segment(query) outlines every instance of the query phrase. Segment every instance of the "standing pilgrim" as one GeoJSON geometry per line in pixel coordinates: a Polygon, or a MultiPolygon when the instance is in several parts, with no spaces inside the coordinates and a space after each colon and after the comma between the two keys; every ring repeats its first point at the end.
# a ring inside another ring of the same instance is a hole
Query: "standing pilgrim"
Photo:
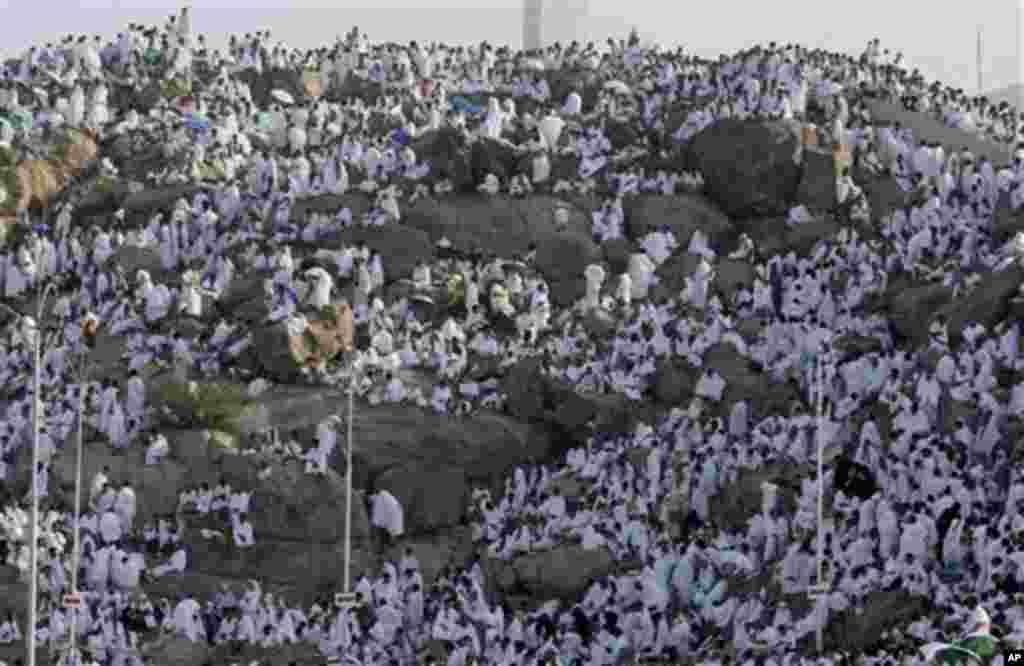
{"type": "Polygon", "coordinates": [[[401,537],[404,533],[404,519],[403,510],[398,500],[388,490],[380,490],[371,497],[371,526],[380,528],[383,535],[384,543],[390,546],[395,538],[401,537]]]}
{"type": "Polygon", "coordinates": [[[601,289],[606,278],[606,272],[600,264],[589,264],[585,270],[586,289],[583,301],[583,308],[587,311],[596,309],[600,304],[601,289]]]}

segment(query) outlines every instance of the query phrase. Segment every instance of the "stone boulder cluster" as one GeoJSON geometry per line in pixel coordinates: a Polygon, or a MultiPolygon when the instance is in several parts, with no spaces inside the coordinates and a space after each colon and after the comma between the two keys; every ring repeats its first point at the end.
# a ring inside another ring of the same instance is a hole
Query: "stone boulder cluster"
{"type": "MultiPolygon", "coordinates": [[[[252,338],[221,378],[247,391],[229,433],[164,418],[152,427],[168,439],[168,454],[154,465],[144,447],[111,448],[88,426],[81,476],[89,481],[101,472],[135,487],[138,525],[170,516],[184,523],[190,563],[184,573],[143,582],[151,598],[211,600],[225,585],[239,590],[255,578],[265,590],[308,606],[337,590],[345,573],[346,515],[351,517],[351,569],[369,573],[411,548],[428,586],[451,570],[480,563],[487,599],[534,611],[550,601],[577,604],[595,581],[641,571],[649,563],[570,540],[510,558],[491,556],[478,533],[477,497],[484,492],[500,498],[523,467],[552,470],[548,485],[575,506],[600,494],[606,478],[565,472],[567,455],[701,408],[699,418],[728,424],[738,404],[748,406],[750,423],[815,408],[800,368],[775,373],[746,351],[770,326],[763,318],[732,316],[735,299],[768,278],[757,264],[787,257],[805,258],[850,232],[884,246],[881,224],[913,202],[887,173],[855,173],[871,217],[855,221],[837,204],[836,178],[846,156],[809,140],[803,123],[790,119],[721,118],[682,142],[670,138],[687,111],[677,107],[657,129],[610,116],[600,125],[624,171],[700,174],[701,183],[669,194],[643,192],[621,197],[622,235],[603,242],[594,232],[594,218],[616,193],[611,186],[559,189],[550,183],[577,180],[584,159],[561,144],[551,147],[551,178],[524,196],[479,191],[490,174],[504,182],[529,170],[533,154],[510,140],[471,136],[452,126],[425,131],[408,143],[431,172],[419,180],[394,179],[402,193],[400,218],[383,224],[350,224],[311,240],[289,241],[297,275],[318,266],[334,271],[334,254],[356,245],[373,249],[386,269],[376,296],[414,308],[432,335],[452,312],[448,289],[414,285],[422,266],[450,265],[453,257],[500,258],[545,284],[553,317],[528,354],[496,359],[471,349],[460,381],[494,390],[494,402],[447,413],[424,404],[351,398],[341,381],[313,381],[314,372],[355,367],[356,352],[374,345],[379,327],[372,303],[361,303],[358,279],[339,280],[335,292],[346,298],[304,312],[305,328],[297,332],[272,316],[269,293],[281,267],[244,267],[215,298],[204,288],[201,315],[173,312],[149,329],[171,341],[207,342],[215,325],[228,322],[252,338]],[[548,361],[560,335],[585,330],[592,362],[613,367],[626,344],[641,346],[663,335],[649,322],[628,331],[616,306],[584,309],[588,267],[599,264],[617,277],[625,274],[651,234],[670,234],[679,243],[655,268],[650,288],[632,303],[633,313],[678,301],[704,268],[701,249],[716,253],[709,294],[730,309],[729,335],[695,356],[675,352],[657,357],[636,395],[567,379],[548,361]],[[182,516],[181,492],[204,484],[250,488],[255,545],[236,549],[224,524],[211,516],[182,516]],[[339,443],[324,472],[312,475],[302,455],[276,455],[248,444],[268,435],[309,450],[317,445],[318,425],[339,417],[339,443]],[[371,524],[370,497],[384,490],[403,507],[405,533],[398,544],[383,543],[371,524]],[[703,402],[702,385],[709,373],[725,382],[721,396],[703,402]],[[753,242],[757,258],[735,254],[742,242],[753,242]],[[810,217],[797,225],[789,218],[798,207],[810,217]],[[692,238],[706,239],[706,248],[687,246],[692,238]],[[351,433],[351,467],[344,452],[351,433]]],[[[219,185],[205,178],[155,179],[189,169],[189,147],[171,145],[147,126],[98,137],[83,129],[61,129],[48,156],[14,161],[0,147],[0,223],[14,229],[22,218],[69,200],[75,178],[74,227],[138,238],[153,219],[198,196],[218,197],[219,185]]],[[[1024,314],[1024,269],[1016,263],[1005,270],[984,272],[969,291],[901,271],[858,307],[858,316],[884,318],[896,348],[934,366],[934,321],[946,322],[950,344],[957,345],[979,324],[990,329],[1024,314]]],[[[744,532],[761,511],[767,484],[777,489],[782,513],[798,514],[811,464],[774,462],[721,480],[698,539],[744,532]]],[[[835,613],[826,631],[830,648],[859,652],[874,647],[887,628],[908,625],[929,610],[925,595],[896,587],[870,596],[863,612],[835,613]]],[[[320,79],[299,66],[234,70],[229,76],[245,85],[256,108],[267,108],[283,92],[297,103],[377,98],[380,86],[351,75],[323,91],[320,79]]],[[[89,353],[94,376],[119,382],[141,374],[152,396],[167,382],[183,390],[195,390],[193,369],[151,362],[126,370],[127,335],[102,332],[89,353]]],[[[292,222],[347,212],[358,221],[382,212],[378,191],[356,187],[369,176],[353,166],[349,191],[290,197],[292,222]]],[[[104,261],[134,285],[142,273],[156,282],[184,280],[158,251],[156,244],[122,244],[104,261]]],[[[228,663],[227,649],[164,636],[144,648],[153,664],[228,663]]],[[[596,105],[603,81],[594,70],[565,67],[544,73],[553,99],[579,94],[586,109],[596,105]]],[[[755,597],[786,601],[795,609],[807,606],[806,594],[781,595],[768,570],[730,581],[729,604],[755,597]]],[[[50,502],[74,506],[76,470],[73,446],[57,450],[48,469],[50,502]]],[[[174,93],[149,84],[137,90],[114,86],[111,103],[148,114],[174,93]]],[[[1024,231],[1024,219],[1006,194],[995,207],[992,236],[1001,243],[1024,231]]],[[[5,571],[0,583],[0,614],[25,609],[24,582],[5,571]]],[[[882,343],[867,332],[833,341],[846,359],[880,351],[882,343]]],[[[276,663],[312,663],[316,651],[292,644],[256,655],[276,663]]],[[[24,496],[31,484],[31,462],[20,454],[9,475],[10,497],[24,496]]],[[[255,225],[265,237],[260,253],[284,241],[269,205],[255,225]]],[[[395,369],[382,374],[431,389],[438,385],[428,371],[395,369]]],[[[888,439],[898,426],[882,409],[850,422],[875,418],[888,439]]],[[[687,537],[689,514],[679,515],[650,506],[687,537]]],[[[207,71],[190,83],[195,94],[216,85],[220,74],[207,71]]],[[[645,466],[649,445],[624,454],[621,465],[645,466]]],[[[229,252],[239,270],[257,251],[249,246],[229,252]]],[[[968,408],[943,404],[942,418],[952,425],[968,408]]],[[[481,294],[482,311],[498,320],[488,295],[481,294]]],[[[33,301],[11,301],[17,312],[30,313],[33,301]]],[[[526,98],[518,111],[546,110],[526,98]]],[[[512,320],[503,340],[523,333],[512,320]]],[[[472,100],[486,109],[490,96],[483,93],[472,100]]],[[[843,454],[828,445],[828,465],[843,454]]],[[[878,105],[876,116],[896,112],[878,105]]]]}

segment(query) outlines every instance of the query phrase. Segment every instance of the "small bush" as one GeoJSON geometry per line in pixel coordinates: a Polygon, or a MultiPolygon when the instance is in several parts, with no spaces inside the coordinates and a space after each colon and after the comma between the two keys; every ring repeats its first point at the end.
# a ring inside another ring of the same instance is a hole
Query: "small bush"
{"type": "Polygon", "coordinates": [[[204,382],[196,383],[196,391],[190,391],[188,384],[177,381],[170,381],[158,386],[154,392],[154,404],[160,413],[167,416],[179,426],[191,428],[203,428],[213,431],[220,431],[237,436],[240,432],[239,421],[245,409],[252,401],[242,386],[225,382],[204,382]]]}
{"type": "Polygon", "coordinates": [[[0,185],[7,191],[7,200],[2,204],[0,204],[0,212],[8,212],[13,213],[17,202],[20,197],[17,175],[14,166],[6,168],[0,166],[0,185]]]}
{"type": "Polygon", "coordinates": [[[337,323],[337,318],[335,310],[330,304],[319,308],[319,320],[332,324],[332,325],[337,323]]]}
{"type": "Polygon", "coordinates": [[[108,176],[100,176],[95,180],[94,187],[95,191],[105,194],[112,192],[114,185],[114,180],[108,176]]]}

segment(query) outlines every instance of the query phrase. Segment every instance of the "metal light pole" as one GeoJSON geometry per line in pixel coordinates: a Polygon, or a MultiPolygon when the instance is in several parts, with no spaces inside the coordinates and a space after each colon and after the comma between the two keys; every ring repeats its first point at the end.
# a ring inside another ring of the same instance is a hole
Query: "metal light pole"
{"type": "Polygon", "coordinates": [[[356,385],[355,357],[350,366],[350,372],[348,392],[347,417],[346,470],[346,509],[344,559],[344,591],[347,595],[351,591],[351,535],[352,513],[352,480],[353,476],[352,457],[354,397],[356,385]]]}
{"type": "MultiPolygon", "coordinates": [[[[41,321],[46,300],[54,287],[54,283],[49,282],[43,290],[37,303],[36,312],[36,328],[33,341],[34,357],[33,386],[33,428],[31,484],[32,505],[31,509],[30,554],[29,626],[27,631],[28,655],[28,666],[36,666],[36,627],[38,611],[37,601],[38,589],[38,546],[39,498],[37,477],[39,464],[39,437],[40,433],[41,381],[40,365],[42,329],[41,321]]],[[[37,271],[42,265],[37,261],[37,271]]]]}
{"type": "MultiPolygon", "coordinates": [[[[74,528],[73,536],[74,540],[73,552],[71,593],[78,596],[78,580],[80,565],[81,550],[80,545],[80,523],[81,517],[83,456],[85,379],[88,365],[88,356],[89,350],[86,346],[81,355],[78,376],[78,389],[76,453],[74,528]]],[[[72,608],[70,650],[74,663],[78,664],[78,620],[79,608],[72,608]]],[[[83,344],[87,344],[87,340],[83,340],[83,344]]]]}
{"type": "MultiPolygon", "coordinates": [[[[816,378],[816,446],[818,491],[817,502],[817,559],[816,566],[818,595],[825,595],[824,566],[824,458],[823,453],[824,439],[823,434],[826,379],[825,365],[827,351],[823,349],[818,354],[816,378]]],[[[816,628],[816,649],[819,654],[824,652],[824,621],[819,621],[816,628]]],[[[820,597],[817,602],[822,603],[820,597]]]]}
{"type": "Polygon", "coordinates": [[[1017,12],[1016,54],[1017,60],[1016,105],[1014,117],[1016,134],[1012,147],[1013,152],[1017,149],[1017,144],[1021,142],[1021,135],[1022,127],[1021,114],[1024,110],[1024,50],[1021,43],[1024,36],[1024,0],[1017,0],[1017,12]]]}

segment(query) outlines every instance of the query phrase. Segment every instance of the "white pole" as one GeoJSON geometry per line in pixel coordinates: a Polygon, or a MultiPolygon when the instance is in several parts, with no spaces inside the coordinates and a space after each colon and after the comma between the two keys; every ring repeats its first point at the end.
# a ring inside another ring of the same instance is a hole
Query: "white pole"
{"type": "MultiPolygon", "coordinates": [[[[816,422],[817,477],[818,485],[817,510],[817,578],[818,594],[824,594],[824,491],[823,468],[823,440],[825,380],[825,353],[823,349],[818,356],[816,422]]],[[[823,621],[818,621],[816,629],[816,647],[819,654],[823,653],[824,633],[823,621]]],[[[819,597],[815,603],[823,603],[819,597]]]]}
{"type": "Polygon", "coordinates": [[[982,28],[979,24],[977,31],[977,60],[976,64],[977,74],[977,87],[979,96],[984,94],[983,79],[983,70],[982,72],[983,62],[982,35],[982,28]]]}
{"type": "MultiPolygon", "coordinates": [[[[37,478],[39,463],[39,452],[38,448],[40,429],[41,386],[40,361],[42,331],[42,316],[46,299],[54,283],[50,282],[41,293],[36,308],[34,343],[34,352],[32,430],[33,434],[32,453],[32,465],[30,478],[32,503],[31,509],[29,605],[29,624],[27,628],[28,658],[28,666],[36,666],[36,629],[38,610],[37,602],[38,590],[38,547],[39,499],[37,478]]],[[[37,267],[42,266],[39,252],[37,251],[37,267]]]]}
{"type": "MultiPolygon", "coordinates": [[[[78,579],[81,553],[80,546],[80,532],[82,485],[84,422],[84,407],[85,381],[88,358],[88,348],[83,349],[79,367],[76,446],[75,504],[74,515],[74,545],[72,569],[72,580],[71,593],[78,596],[78,579]]],[[[77,665],[78,639],[78,629],[77,624],[79,609],[73,607],[71,623],[71,655],[77,665]]]]}
{"type": "Polygon", "coordinates": [[[37,601],[38,567],[38,518],[39,502],[37,488],[37,478],[39,462],[38,446],[39,436],[39,413],[40,367],[40,332],[37,318],[34,345],[33,400],[33,429],[32,462],[30,479],[32,496],[30,542],[29,620],[26,635],[28,639],[28,666],[35,666],[36,646],[37,601]]]}
{"type": "Polygon", "coordinates": [[[348,401],[346,459],[346,508],[344,559],[344,593],[351,593],[351,533],[352,511],[352,480],[353,476],[352,457],[353,427],[354,395],[356,385],[355,374],[355,359],[353,359],[350,371],[348,401]]]}
{"type": "Polygon", "coordinates": [[[1024,37],[1024,0],[1018,0],[1017,7],[1017,29],[1016,40],[1017,74],[1016,105],[1014,117],[1015,119],[1016,134],[1015,139],[1011,148],[1011,153],[1016,150],[1018,144],[1021,140],[1021,122],[1020,115],[1024,110],[1024,52],[1021,42],[1024,37]]]}

